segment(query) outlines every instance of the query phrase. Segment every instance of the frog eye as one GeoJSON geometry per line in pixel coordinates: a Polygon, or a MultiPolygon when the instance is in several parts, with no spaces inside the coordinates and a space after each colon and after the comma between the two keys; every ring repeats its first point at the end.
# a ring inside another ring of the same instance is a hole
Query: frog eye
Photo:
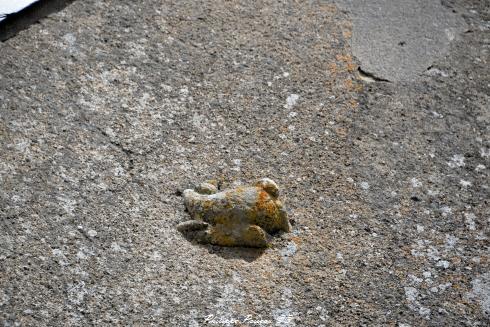
{"type": "Polygon", "coordinates": [[[216,186],[210,183],[206,182],[202,183],[196,187],[196,191],[201,194],[213,194],[217,193],[218,190],[216,186]]]}
{"type": "Polygon", "coordinates": [[[256,186],[261,188],[273,197],[278,197],[279,195],[279,189],[276,183],[272,180],[268,178],[263,178],[256,182],[256,186]]]}

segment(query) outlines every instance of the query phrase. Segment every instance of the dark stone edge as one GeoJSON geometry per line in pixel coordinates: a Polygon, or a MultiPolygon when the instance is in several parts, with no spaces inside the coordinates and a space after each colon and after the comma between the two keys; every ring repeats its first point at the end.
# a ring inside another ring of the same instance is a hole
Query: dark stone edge
{"type": "Polygon", "coordinates": [[[40,0],[15,13],[7,14],[5,19],[0,22],[0,42],[3,42],[14,36],[19,32],[27,28],[31,25],[37,22],[42,18],[48,16],[48,15],[61,10],[74,1],[75,0],[40,0]]]}

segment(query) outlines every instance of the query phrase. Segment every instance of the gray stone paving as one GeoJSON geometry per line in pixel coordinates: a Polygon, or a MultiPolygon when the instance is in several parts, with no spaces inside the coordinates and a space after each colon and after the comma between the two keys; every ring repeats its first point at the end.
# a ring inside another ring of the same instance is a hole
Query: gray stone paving
{"type": "MultiPolygon", "coordinates": [[[[423,16],[405,15],[406,30],[384,29],[381,47],[370,47],[361,40],[372,24],[362,14],[373,13],[348,6],[347,0],[338,1],[99,1],[77,1],[0,45],[0,322],[5,326],[226,326],[362,326],[486,326],[489,322],[489,112],[490,80],[489,75],[490,5],[489,0],[428,1],[423,16]],[[191,244],[175,227],[189,218],[178,190],[207,179],[217,179],[223,187],[244,183],[268,176],[281,186],[294,231],[274,240],[271,248],[260,250],[191,244]],[[406,41],[408,68],[397,57],[401,41],[406,41]],[[425,30],[433,41],[415,42],[425,30]],[[409,41],[398,36],[409,35],[415,23],[420,25],[409,41]],[[427,19],[439,24],[432,30],[427,19]]],[[[398,17],[408,3],[418,6],[422,1],[377,1],[384,15],[376,27],[398,17]]]]}

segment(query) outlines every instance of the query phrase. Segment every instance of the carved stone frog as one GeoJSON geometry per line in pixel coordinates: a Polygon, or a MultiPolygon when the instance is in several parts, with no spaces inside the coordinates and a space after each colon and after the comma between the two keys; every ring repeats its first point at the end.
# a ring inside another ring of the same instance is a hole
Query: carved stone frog
{"type": "Polygon", "coordinates": [[[249,186],[240,186],[218,192],[217,186],[210,182],[203,183],[194,189],[187,189],[183,191],[185,205],[193,220],[178,224],[177,229],[190,238],[200,243],[205,243],[223,246],[266,247],[270,244],[271,235],[280,232],[289,232],[291,228],[283,205],[279,198],[279,189],[276,183],[270,179],[264,178],[249,186]]]}

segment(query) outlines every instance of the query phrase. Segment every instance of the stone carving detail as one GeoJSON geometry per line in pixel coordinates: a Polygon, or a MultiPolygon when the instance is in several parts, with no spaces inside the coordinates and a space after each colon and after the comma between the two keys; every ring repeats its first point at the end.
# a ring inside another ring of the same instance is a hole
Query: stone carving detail
{"type": "Polygon", "coordinates": [[[240,186],[222,191],[218,191],[216,183],[210,182],[204,182],[194,189],[187,189],[183,191],[185,205],[193,220],[187,221],[178,225],[177,229],[189,238],[198,242],[223,246],[266,247],[270,244],[271,235],[281,232],[289,232],[291,228],[283,205],[279,199],[279,189],[276,183],[270,179],[264,178],[249,186],[240,186]]]}

